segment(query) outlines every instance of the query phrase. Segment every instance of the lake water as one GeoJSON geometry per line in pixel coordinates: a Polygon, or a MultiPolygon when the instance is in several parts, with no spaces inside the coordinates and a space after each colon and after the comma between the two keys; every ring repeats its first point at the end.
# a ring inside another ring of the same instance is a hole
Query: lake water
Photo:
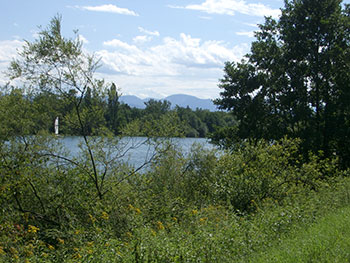
{"type": "MultiPolygon", "coordinates": [[[[137,167],[141,165],[150,158],[153,153],[155,149],[154,144],[150,144],[146,143],[147,138],[143,137],[125,137],[120,140],[114,152],[109,149],[106,151],[110,151],[111,154],[115,154],[120,155],[120,159],[125,162],[128,162],[131,166],[137,167]]],[[[193,144],[198,144],[202,145],[206,149],[211,149],[216,147],[209,143],[207,139],[203,138],[170,138],[171,142],[174,144],[185,154],[189,153],[193,144]]],[[[64,137],[59,137],[58,139],[65,147],[70,152],[68,157],[73,157],[78,156],[81,151],[79,147],[79,144],[83,143],[83,137],[75,136],[68,136],[64,137]]]]}

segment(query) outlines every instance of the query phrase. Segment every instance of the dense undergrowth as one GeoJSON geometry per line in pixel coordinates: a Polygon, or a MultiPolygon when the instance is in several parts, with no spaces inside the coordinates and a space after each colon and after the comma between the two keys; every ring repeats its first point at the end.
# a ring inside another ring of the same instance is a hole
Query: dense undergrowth
{"type": "MultiPolygon", "coordinates": [[[[338,171],[336,159],[326,160],[310,154],[308,161],[303,161],[298,152],[298,141],[286,139],[272,145],[262,141],[256,145],[245,144],[235,151],[218,154],[215,150],[209,151],[195,145],[187,157],[173,145],[168,144],[152,163],[148,170],[142,173],[133,173],[131,168],[121,165],[105,178],[104,198],[98,198],[94,186],[84,170],[72,165],[55,162],[43,154],[44,149],[35,144],[5,143],[1,145],[1,156],[3,163],[1,167],[0,258],[2,262],[231,262],[255,262],[256,257],[281,245],[284,241],[296,233],[303,232],[310,225],[339,209],[348,207],[350,203],[350,182],[345,171],[338,171]]],[[[349,244],[347,240],[342,248],[347,250],[349,244]]]]}

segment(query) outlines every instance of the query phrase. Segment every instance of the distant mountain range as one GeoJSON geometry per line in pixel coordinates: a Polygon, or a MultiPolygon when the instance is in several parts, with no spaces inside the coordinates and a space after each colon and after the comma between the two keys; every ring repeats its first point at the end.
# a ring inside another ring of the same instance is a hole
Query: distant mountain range
{"type": "MultiPolygon", "coordinates": [[[[185,107],[186,108],[187,106],[193,110],[200,109],[204,109],[212,111],[216,111],[217,109],[212,100],[208,99],[201,99],[194,96],[182,94],[175,94],[177,95],[172,95],[160,100],[166,100],[170,102],[171,103],[171,107],[173,108],[177,105],[181,107],[185,107]]],[[[120,101],[123,103],[127,104],[131,107],[135,107],[137,108],[144,109],[145,107],[145,102],[149,101],[152,98],[141,99],[136,96],[132,95],[125,95],[120,97],[120,101]]]]}

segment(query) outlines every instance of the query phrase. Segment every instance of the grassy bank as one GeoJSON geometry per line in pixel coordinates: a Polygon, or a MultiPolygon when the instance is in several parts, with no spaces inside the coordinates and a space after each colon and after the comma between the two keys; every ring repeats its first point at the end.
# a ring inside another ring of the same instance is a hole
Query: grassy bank
{"type": "Polygon", "coordinates": [[[345,207],[319,219],[309,227],[304,227],[278,242],[272,247],[252,258],[251,262],[334,262],[350,262],[350,207],[345,207]]]}
{"type": "MultiPolygon", "coordinates": [[[[32,154],[25,158],[8,159],[8,165],[2,167],[3,179],[1,196],[0,233],[0,261],[5,262],[258,262],[282,262],[294,259],[331,262],[347,260],[347,222],[350,203],[350,182],[345,171],[338,170],[336,160],[329,160],[310,155],[308,162],[301,162],[296,141],[284,140],[273,145],[262,142],[256,145],[247,145],[233,152],[218,155],[213,151],[207,151],[195,146],[190,154],[185,156],[174,147],[169,147],[158,156],[145,174],[135,173],[121,181],[128,168],[117,169],[115,174],[106,178],[106,191],[101,200],[96,194],[94,187],[84,171],[70,166],[59,166],[51,161],[40,160],[32,154]]],[[[14,148],[12,154],[19,149],[14,148]]]]}

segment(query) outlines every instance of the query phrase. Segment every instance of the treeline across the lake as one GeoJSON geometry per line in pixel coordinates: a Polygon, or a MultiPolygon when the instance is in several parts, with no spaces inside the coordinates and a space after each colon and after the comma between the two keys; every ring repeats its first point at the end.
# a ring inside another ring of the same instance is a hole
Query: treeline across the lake
{"type": "MultiPolygon", "coordinates": [[[[151,99],[145,103],[145,109],[135,108],[121,102],[120,104],[118,91],[114,83],[103,91],[98,90],[94,87],[88,87],[84,95],[81,99],[80,111],[86,135],[100,135],[106,128],[115,135],[121,135],[128,126],[132,126],[134,122],[146,123],[160,119],[164,116],[169,115],[176,116],[177,120],[181,126],[182,136],[189,137],[202,138],[207,137],[221,127],[233,126],[235,123],[233,116],[227,112],[223,111],[212,112],[208,110],[199,109],[193,110],[188,107],[185,108],[177,106],[171,109],[171,102],[164,100],[159,100],[151,99]]],[[[58,116],[60,134],[67,135],[82,135],[82,130],[78,124],[75,108],[75,102],[80,99],[75,89],[68,91],[69,96],[63,96],[59,94],[48,91],[43,91],[39,93],[24,91],[24,89],[12,87],[3,87],[0,96],[0,107],[6,110],[0,112],[2,121],[7,122],[8,112],[17,112],[17,116],[18,126],[22,122],[21,118],[31,122],[28,134],[35,134],[39,131],[54,132],[54,121],[58,116]]],[[[143,136],[147,135],[139,131],[128,135],[143,136]]],[[[18,135],[24,132],[19,130],[18,135]]]]}
{"type": "Polygon", "coordinates": [[[57,15],[32,43],[27,41],[19,55],[12,63],[8,71],[9,78],[20,80],[25,88],[4,90],[0,102],[0,262],[348,262],[350,247],[350,105],[350,5],[344,5],[338,0],[287,0],[278,20],[267,18],[257,34],[251,51],[241,63],[227,63],[219,85],[222,89],[221,98],[216,101],[219,106],[230,111],[214,113],[177,108],[171,111],[168,102],[150,101],[144,111],[129,108],[119,103],[116,86],[93,77],[99,62],[93,55],[85,54],[78,36],[66,39],[61,33],[61,18],[57,15]],[[205,149],[195,144],[188,154],[184,154],[172,138],[186,134],[201,136],[201,125],[190,124],[194,115],[209,127],[209,123],[221,126],[211,137],[222,149],[205,149]],[[80,153],[71,158],[57,136],[53,136],[53,121],[59,115],[64,134],[81,134],[80,153]],[[150,146],[143,163],[138,167],[131,166],[123,157],[132,149],[142,145],[150,146]],[[143,135],[141,143],[125,143],[121,138],[132,140],[132,135],[143,135]]]}

